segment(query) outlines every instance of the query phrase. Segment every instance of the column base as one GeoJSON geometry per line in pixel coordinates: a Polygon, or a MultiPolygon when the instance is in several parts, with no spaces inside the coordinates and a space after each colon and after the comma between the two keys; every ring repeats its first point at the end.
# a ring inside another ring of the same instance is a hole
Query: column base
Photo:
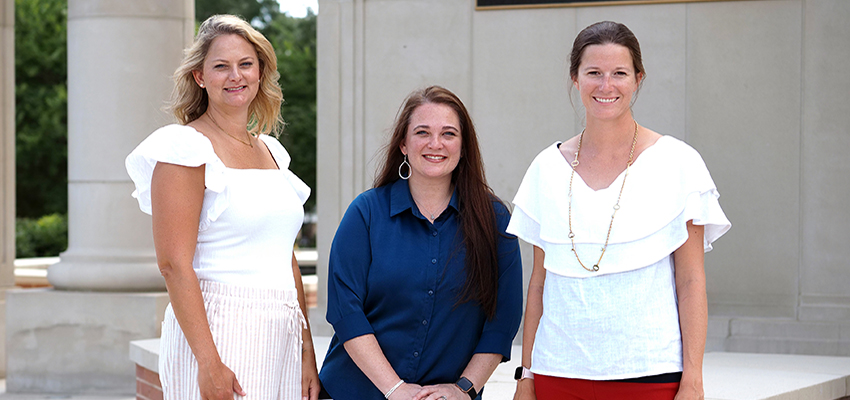
{"type": "Polygon", "coordinates": [[[160,336],[162,319],[168,302],[168,293],[117,293],[71,292],[52,289],[17,289],[6,292],[6,334],[7,368],[6,388],[8,393],[52,393],[132,395],[135,391],[135,368],[128,355],[130,341],[160,336]]]}
{"type": "Polygon", "coordinates": [[[0,378],[6,378],[6,349],[3,345],[6,341],[6,293],[8,289],[4,288],[0,290],[0,378]]]}
{"type": "Polygon", "coordinates": [[[166,286],[159,270],[154,256],[126,254],[90,254],[96,253],[70,250],[61,254],[59,263],[52,265],[48,268],[48,281],[55,289],[64,290],[123,292],[166,291],[166,286]]]}

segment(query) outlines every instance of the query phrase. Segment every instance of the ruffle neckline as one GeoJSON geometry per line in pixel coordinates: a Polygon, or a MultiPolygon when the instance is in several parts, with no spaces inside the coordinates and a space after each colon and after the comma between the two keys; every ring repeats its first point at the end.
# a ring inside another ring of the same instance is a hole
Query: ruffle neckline
{"type": "MultiPolygon", "coordinates": [[[[569,277],[585,277],[629,271],[651,265],[672,253],[687,240],[686,221],[693,220],[696,225],[705,225],[704,249],[709,252],[712,242],[725,233],[731,226],[719,206],[719,194],[701,157],[693,148],[673,137],[665,136],[642,153],[631,167],[611,232],[608,246],[598,272],[587,272],[576,260],[569,235],[569,187],[570,165],[559,151],[557,142],[540,153],[529,168],[514,200],[516,208],[508,231],[545,250],[547,270],[569,277]]],[[[613,209],[623,177],[623,173],[607,188],[594,191],[581,179],[573,179],[572,225],[577,252],[586,266],[593,265],[598,259],[607,235],[613,209]]]]}
{"type": "Polygon", "coordinates": [[[135,186],[132,196],[138,200],[140,209],[147,214],[152,214],[151,201],[151,179],[154,168],[158,162],[162,162],[190,167],[205,165],[205,199],[198,231],[204,230],[219,217],[230,204],[227,187],[227,171],[273,171],[283,173],[303,204],[309,196],[311,189],[288,169],[291,159],[289,155],[276,139],[266,135],[260,135],[260,139],[265,143],[280,170],[244,170],[228,168],[216,154],[210,140],[204,135],[190,126],[171,124],[158,129],[151,134],[128,155],[125,161],[125,166],[135,186]],[[211,202],[206,198],[212,193],[211,202]]]}

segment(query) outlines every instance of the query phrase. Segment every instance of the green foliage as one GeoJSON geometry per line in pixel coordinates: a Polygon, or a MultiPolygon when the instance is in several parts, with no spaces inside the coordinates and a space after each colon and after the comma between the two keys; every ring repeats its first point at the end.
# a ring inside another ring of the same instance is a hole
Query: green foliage
{"type": "MultiPolygon", "coordinates": [[[[17,217],[21,217],[17,223],[17,257],[54,256],[67,247],[67,219],[63,215],[67,210],[67,0],[15,0],[16,194],[17,217]]],[[[277,0],[196,0],[196,15],[199,22],[214,14],[227,13],[239,15],[248,20],[269,38],[276,50],[285,100],[282,110],[287,126],[280,139],[292,156],[291,169],[315,191],[306,205],[308,210],[315,210],[316,164],[316,15],[311,13],[306,18],[294,18],[280,12],[277,0]]]]}
{"type": "Polygon", "coordinates": [[[196,22],[201,23],[209,17],[216,14],[230,14],[239,16],[252,23],[255,27],[262,26],[279,13],[280,6],[277,0],[195,0],[196,22]]]}
{"type": "Polygon", "coordinates": [[[317,16],[310,11],[305,18],[295,18],[280,12],[278,2],[274,0],[196,0],[196,19],[199,24],[213,14],[233,14],[242,16],[267,37],[274,47],[278,60],[278,69],[281,75],[280,84],[283,90],[284,100],[281,111],[286,124],[285,128],[279,139],[293,158],[289,168],[314,190],[305,207],[309,211],[315,210],[316,200],[316,61],[316,34],[317,16]]]}
{"type": "Polygon", "coordinates": [[[36,217],[47,214],[67,212],[67,67],[66,36],[67,0],[15,0],[15,58],[16,136],[16,214],[20,217],[36,217]]]}
{"type": "Polygon", "coordinates": [[[38,219],[24,218],[16,218],[16,258],[45,257],[52,257],[57,256],[68,247],[68,225],[67,216],[63,214],[49,214],[38,219]]]}
{"type": "Polygon", "coordinates": [[[316,93],[316,14],[309,13],[305,18],[294,18],[284,14],[278,14],[262,31],[274,46],[278,59],[278,69],[281,75],[280,84],[283,90],[284,98],[282,113],[286,126],[279,139],[289,152],[292,158],[290,169],[310,186],[313,190],[306,206],[307,210],[314,210],[316,202],[316,166],[317,161],[316,134],[317,130],[316,93]]]}

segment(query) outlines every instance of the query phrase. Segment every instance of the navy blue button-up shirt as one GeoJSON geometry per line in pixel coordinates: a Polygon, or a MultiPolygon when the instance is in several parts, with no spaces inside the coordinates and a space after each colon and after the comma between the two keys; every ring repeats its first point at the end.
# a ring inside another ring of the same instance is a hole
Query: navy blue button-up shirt
{"type": "Polygon", "coordinates": [[[345,341],[367,334],[374,334],[384,354],[398,375],[407,382],[424,385],[456,382],[474,353],[501,353],[504,362],[510,358],[511,345],[521,319],[522,295],[522,268],[517,238],[505,232],[510,216],[506,206],[496,201],[492,202],[496,212],[499,270],[497,309],[494,319],[488,320],[477,302],[456,303],[465,281],[465,252],[459,230],[457,190],[453,195],[445,212],[432,224],[414,206],[407,181],[400,181],[364,192],[351,203],[338,228],[332,245],[329,263],[327,319],[335,331],[320,374],[323,386],[335,400],[383,399],[383,395],[351,360],[343,346],[345,341]]]}

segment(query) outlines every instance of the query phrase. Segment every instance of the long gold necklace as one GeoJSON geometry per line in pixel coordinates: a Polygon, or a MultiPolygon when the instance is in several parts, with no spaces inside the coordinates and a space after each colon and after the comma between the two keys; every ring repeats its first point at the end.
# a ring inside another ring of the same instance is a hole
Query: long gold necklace
{"type": "Polygon", "coordinates": [[[572,184],[576,169],[579,164],[579,157],[584,131],[580,134],[574,161],[570,163],[572,170],[569,187],[569,204],[568,208],[569,228],[569,235],[572,245],[572,251],[581,266],[586,270],[590,272],[596,272],[600,269],[599,265],[608,245],[612,228],[616,213],[620,208],[620,200],[622,195],[626,180],[629,174],[630,165],[632,165],[634,152],[636,146],[638,130],[638,125],[635,120],[635,126],[634,137],[623,181],[616,203],[615,203],[605,242],[598,260],[591,268],[587,268],[583,263],[577,253],[574,240],[575,235],[572,229],[572,215],[571,211],[572,199],[572,184]]]}
{"type": "Polygon", "coordinates": [[[208,113],[209,117],[211,120],[219,130],[234,139],[241,143],[251,147],[252,148],[254,147],[252,143],[250,141],[251,136],[250,135],[246,129],[246,136],[249,138],[247,142],[236,137],[230,134],[223,129],[217,122],[212,115],[212,113],[208,113]]]}

